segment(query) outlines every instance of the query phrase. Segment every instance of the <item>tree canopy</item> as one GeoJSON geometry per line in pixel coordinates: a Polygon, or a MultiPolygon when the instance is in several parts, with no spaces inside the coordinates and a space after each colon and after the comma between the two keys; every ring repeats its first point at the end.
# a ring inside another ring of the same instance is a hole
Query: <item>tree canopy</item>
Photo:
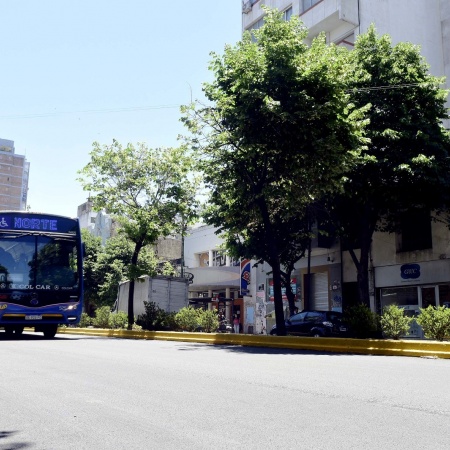
{"type": "Polygon", "coordinates": [[[277,330],[284,330],[280,272],[283,255],[304,238],[304,233],[299,231],[300,223],[309,204],[341,187],[343,174],[350,169],[359,155],[362,142],[362,112],[351,107],[344,80],[348,67],[348,53],[342,48],[327,45],[324,36],[315,39],[310,47],[303,43],[307,31],[295,16],[289,22],[283,21],[281,13],[266,8],[265,24],[254,32],[255,40],[247,32],[236,46],[227,46],[222,56],[213,53],[210,68],[214,74],[214,82],[205,85],[204,90],[211,105],[195,105],[185,109],[184,121],[194,135],[192,144],[202,152],[201,165],[210,192],[209,207],[206,213],[206,221],[218,227],[225,237],[228,247],[238,247],[257,260],[264,260],[271,265],[273,276],[277,330]]]}
{"type": "Polygon", "coordinates": [[[114,140],[110,146],[94,143],[90,156],[91,160],[79,173],[84,190],[89,191],[94,208],[98,210],[104,209],[111,214],[120,225],[119,232],[124,234],[135,245],[127,269],[127,277],[130,281],[128,305],[128,317],[130,330],[134,321],[133,299],[134,293],[134,281],[149,270],[147,266],[139,263],[139,255],[142,249],[149,245],[154,245],[160,237],[165,237],[178,232],[183,232],[186,220],[192,220],[196,213],[195,180],[189,178],[193,160],[186,148],[162,148],[152,149],[141,143],[124,147],[118,142],[114,140]]]}
{"type": "Polygon", "coordinates": [[[449,134],[441,122],[449,116],[445,104],[449,92],[441,89],[443,79],[432,76],[418,46],[403,42],[393,45],[388,35],[378,36],[373,25],[367,32],[358,37],[354,50],[349,53],[351,68],[347,79],[352,101],[358,107],[369,106],[365,115],[370,120],[365,132],[369,141],[363,158],[347,172],[343,189],[337,197],[331,198],[330,209],[334,215],[344,246],[349,249],[358,273],[359,301],[369,305],[368,267],[372,236],[375,231],[397,232],[401,212],[417,209],[439,212],[448,208],[450,187],[449,134]],[[359,256],[355,251],[356,247],[360,249],[359,256]]]}

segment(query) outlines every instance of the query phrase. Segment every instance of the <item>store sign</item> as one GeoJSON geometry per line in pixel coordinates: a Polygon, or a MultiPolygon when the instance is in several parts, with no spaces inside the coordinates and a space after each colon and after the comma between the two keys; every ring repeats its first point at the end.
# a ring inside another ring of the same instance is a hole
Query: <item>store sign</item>
{"type": "Polygon", "coordinates": [[[420,265],[418,264],[405,264],[400,267],[401,274],[401,278],[405,280],[413,279],[417,279],[419,278],[421,274],[420,269],[420,265]]]}

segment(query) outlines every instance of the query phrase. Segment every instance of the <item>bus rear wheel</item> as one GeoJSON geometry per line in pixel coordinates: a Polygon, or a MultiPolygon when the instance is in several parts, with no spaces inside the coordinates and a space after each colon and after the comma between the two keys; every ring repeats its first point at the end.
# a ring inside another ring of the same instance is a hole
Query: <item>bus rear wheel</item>
{"type": "Polygon", "coordinates": [[[45,338],[50,339],[54,338],[56,334],[57,330],[57,326],[56,325],[54,326],[49,326],[42,329],[45,338]]]}

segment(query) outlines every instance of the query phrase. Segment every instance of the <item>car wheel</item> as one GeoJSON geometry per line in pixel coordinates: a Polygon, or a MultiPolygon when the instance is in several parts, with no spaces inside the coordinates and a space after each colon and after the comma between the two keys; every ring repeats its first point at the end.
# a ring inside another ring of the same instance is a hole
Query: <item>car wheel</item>
{"type": "Polygon", "coordinates": [[[323,335],[320,331],[316,330],[315,330],[311,332],[311,337],[315,337],[318,338],[323,336],[323,335]]]}

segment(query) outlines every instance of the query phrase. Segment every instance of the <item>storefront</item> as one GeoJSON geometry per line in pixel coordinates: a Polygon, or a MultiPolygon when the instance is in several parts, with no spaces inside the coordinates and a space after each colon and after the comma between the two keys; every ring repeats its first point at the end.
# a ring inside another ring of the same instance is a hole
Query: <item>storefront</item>
{"type": "MultiPolygon", "coordinates": [[[[382,313],[383,308],[388,305],[395,304],[403,308],[408,315],[414,316],[418,314],[420,309],[428,307],[429,305],[436,306],[447,304],[450,302],[450,260],[437,260],[433,261],[378,267],[375,268],[375,279],[377,306],[377,312],[382,313]]],[[[420,329],[415,323],[410,332],[410,337],[423,337],[420,329]]]]}

